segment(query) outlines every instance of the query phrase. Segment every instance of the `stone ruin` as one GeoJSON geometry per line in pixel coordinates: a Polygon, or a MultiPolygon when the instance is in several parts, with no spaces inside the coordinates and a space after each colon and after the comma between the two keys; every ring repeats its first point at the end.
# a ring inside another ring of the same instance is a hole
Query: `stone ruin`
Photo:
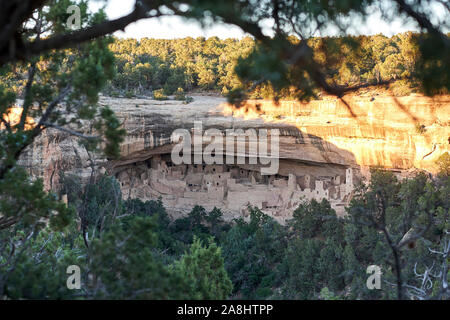
{"type": "Polygon", "coordinates": [[[380,167],[392,171],[402,179],[419,170],[436,173],[436,161],[444,152],[450,152],[450,95],[431,98],[415,95],[400,97],[377,95],[375,100],[371,95],[351,95],[341,99],[329,97],[304,103],[296,101],[249,101],[240,108],[227,104],[224,98],[196,95],[188,107],[179,101],[157,101],[145,99],[121,99],[102,97],[99,103],[112,107],[128,135],[121,145],[121,159],[113,160],[90,154],[75,137],[55,129],[47,129],[20,158],[19,163],[33,177],[41,177],[46,190],[60,191],[62,174],[79,176],[83,184],[89,183],[93,167],[100,168],[117,177],[121,183],[124,198],[135,197],[145,200],[161,198],[169,214],[175,217],[189,213],[194,205],[203,205],[208,211],[216,206],[222,210],[227,220],[248,215],[247,205],[254,205],[281,222],[287,220],[302,200],[327,198],[339,215],[345,214],[345,207],[351,198],[353,186],[358,184],[363,177],[368,182],[371,167],[380,167]],[[260,166],[250,164],[228,165],[172,165],[170,154],[173,147],[171,136],[176,129],[192,130],[195,121],[201,121],[204,129],[232,130],[263,129],[280,129],[278,175],[260,176],[260,166]],[[417,122],[426,127],[425,132],[417,132],[417,122]],[[348,106],[352,106],[353,114],[348,112],[348,106]]]}
{"type": "Polygon", "coordinates": [[[255,206],[281,223],[292,217],[292,213],[302,201],[315,199],[319,202],[323,199],[327,199],[340,216],[345,213],[344,208],[351,196],[354,186],[354,171],[352,167],[337,166],[330,172],[329,167],[322,170],[311,170],[311,165],[288,163],[282,159],[280,165],[281,169],[279,173],[274,175],[261,175],[259,165],[242,164],[238,165],[216,164],[188,164],[174,165],[170,159],[170,154],[163,154],[154,156],[146,160],[115,169],[115,176],[119,180],[124,198],[138,198],[144,201],[161,197],[164,204],[170,214],[175,217],[186,214],[196,205],[200,205],[211,211],[215,207],[222,209],[227,220],[248,215],[248,205],[255,206]],[[282,170],[284,166],[289,170],[282,170]]]}

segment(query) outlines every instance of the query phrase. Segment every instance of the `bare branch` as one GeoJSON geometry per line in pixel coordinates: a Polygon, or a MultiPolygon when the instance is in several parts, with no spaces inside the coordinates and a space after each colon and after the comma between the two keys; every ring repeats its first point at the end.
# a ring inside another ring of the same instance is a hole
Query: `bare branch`
{"type": "Polygon", "coordinates": [[[435,35],[442,39],[444,43],[449,47],[450,43],[447,36],[443,34],[440,30],[436,28],[426,16],[414,10],[414,8],[403,0],[395,0],[395,2],[399,5],[400,11],[402,11],[406,13],[414,19],[415,19],[421,28],[425,29],[430,33],[435,35]]]}
{"type": "Polygon", "coordinates": [[[19,0],[17,1],[2,1],[2,13],[0,21],[2,21],[2,27],[0,33],[0,48],[2,49],[6,48],[9,54],[16,55],[16,46],[10,45],[16,41],[15,36],[23,23],[25,21],[30,17],[31,17],[34,10],[43,6],[46,0],[19,0]]]}
{"type": "Polygon", "coordinates": [[[63,89],[60,93],[47,107],[39,122],[34,129],[34,130],[39,131],[43,125],[45,123],[46,123],[51,114],[59,103],[68,95],[71,89],[71,88],[70,84],[63,89]]]}
{"type": "Polygon", "coordinates": [[[1,217],[0,220],[0,230],[8,228],[16,223],[17,223],[18,219],[17,217],[1,217]]]}
{"type": "Polygon", "coordinates": [[[9,133],[12,133],[12,129],[11,128],[10,123],[3,118],[3,113],[0,118],[0,122],[4,124],[5,126],[5,127],[9,133]]]}
{"type": "MultiPolygon", "coordinates": [[[[60,93],[47,107],[45,111],[37,125],[32,129],[30,134],[27,137],[26,141],[23,142],[21,146],[14,151],[12,158],[16,161],[18,159],[25,148],[32,143],[35,138],[42,132],[43,128],[43,123],[47,122],[47,120],[50,116],[56,107],[64,98],[71,90],[70,84],[60,92],[60,93]]],[[[4,176],[14,165],[10,163],[10,164],[0,168],[0,178],[1,180],[4,176]]]]}
{"type": "Polygon", "coordinates": [[[41,124],[44,125],[42,126],[54,128],[61,131],[68,133],[75,136],[80,137],[84,139],[91,140],[97,140],[101,138],[100,136],[91,136],[85,135],[79,132],[66,128],[60,126],[53,123],[45,122],[41,124]]]}
{"type": "MultiPolygon", "coordinates": [[[[141,1],[136,2],[134,10],[129,14],[120,18],[103,22],[84,29],[65,34],[57,35],[42,40],[38,39],[32,42],[20,43],[20,51],[16,49],[19,44],[13,43],[7,51],[3,50],[0,51],[0,65],[10,62],[20,60],[24,61],[28,59],[32,56],[37,55],[50,50],[66,48],[109,34],[119,30],[124,30],[125,27],[131,23],[144,18],[157,17],[163,15],[158,11],[153,15],[149,15],[148,11],[153,8],[149,6],[150,1],[141,1]]],[[[2,39],[6,38],[11,39],[13,34],[4,32],[0,36],[0,44],[2,39]]],[[[21,23],[29,16],[25,15],[20,22],[21,23]]],[[[12,30],[17,32],[18,25],[12,30]]],[[[40,1],[42,5],[44,1],[40,1]]]]}
{"type": "Polygon", "coordinates": [[[31,89],[34,78],[36,71],[36,63],[32,63],[28,71],[28,77],[27,82],[24,89],[24,101],[21,114],[20,121],[18,125],[18,129],[22,131],[25,126],[26,119],[28,111],[28,110],[32,103],[31,98],[31,89]]]}

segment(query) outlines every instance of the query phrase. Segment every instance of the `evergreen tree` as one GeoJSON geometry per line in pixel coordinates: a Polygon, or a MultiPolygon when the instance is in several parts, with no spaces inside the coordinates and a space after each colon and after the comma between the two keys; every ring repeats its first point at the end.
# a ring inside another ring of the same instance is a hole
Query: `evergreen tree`
{"type": "Polygon", "coordinates": [[[172,269],[174,273],[183,277],[187,284],[187,290],[192,299],[224,299],[228,297],[232,290],[232,283],[224,267],[224,261],[222,256],[220,247],[217,246],[211,238],[206,247],[202,246],[200,239],[195,238],[188,253],[184,254],[179,260],[175,262],[172,269]]]}

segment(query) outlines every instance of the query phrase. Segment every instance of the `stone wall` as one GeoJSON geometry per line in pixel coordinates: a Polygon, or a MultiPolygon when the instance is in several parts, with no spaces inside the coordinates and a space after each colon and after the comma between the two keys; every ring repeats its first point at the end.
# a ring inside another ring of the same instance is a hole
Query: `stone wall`
{"type": "MultiPolygon", "coordinates": [[[[170,213],[176,216],[187,214],[195,204],[201,205],[210,210],[215,206],[221,208],[229,219],[245,214],[249,205],[255,206],[276,219],[282,223],[291,217],[292,213],[301,201],[315,199],[319,201],[327,198],[340,215],[344,213],[343,209],[353,189],[353,169],[342,166],[334,168],[338,175],[327,176],[325,167],[319,176],[313,177],[300,165],[292,167],[294,170],[286,176],[277,174],[262,177],[259,172],[259,166],[243,167],[236,165],[226,165],[190,164],[173,165],[168,154],[154,156],[151,161],[140,162],[125,166],[116,168],[115,175],[120,182],[123,194],[127,197],[137,197],[143,200],[148,200],[160,197],[170,213]],[[310,183],[297,183],[312,180],[316,181],[312,187],[310,183]]],[[[286,162],[282,161],[279,166],[284,167],[286,162]]]]}

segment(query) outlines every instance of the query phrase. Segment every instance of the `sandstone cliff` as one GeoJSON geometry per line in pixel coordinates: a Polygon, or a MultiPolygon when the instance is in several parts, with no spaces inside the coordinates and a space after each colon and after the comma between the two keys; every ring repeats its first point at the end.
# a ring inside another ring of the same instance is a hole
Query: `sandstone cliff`
{"type": "Polygon", "coordinates": [[[194,102],[187,105],[177,101],[158,101],[142,99],[117,99],[102,97],[101,103],[110,106],[122,121],[128,133],[121,147],[122,159],[109,161],[88,154],[85,149],[79,146],[76,139],[64,133],[49,130],[27,151],[20,163],[27,168],[33,176],[43,177],[46,188],[58,190],[60,172],[76,174],[86,178],[90,175],[92,165],[104,167],[121,181],[124,197],[135,196],[145,199],[161,197],[172,213],[185,213],[195,204],[220,207],[231,217],[246,214],[245,209],[247,204],[257,205],[270,214],[282,220],[288,216],[302,198],[328,198],[340,213],[350,196],[352,185],[366,175],[370,166],[381,166],[395,171],[400,175],[406,175],[410,170],[419,169],[435,172],[435,160],[443,153],[449,151],[450,121],[450,97],[446,96],[431,98],[420,96],[396,97],[394,96],[346,96],[341,100],[334,97],[328,97],[307,103],[284,101],[277,105],[270,101],[250,101],[240,108],[228,105],[223,98],[194,96],[194,102]],[[201,121],[203,130],[214,128],[224,131],[228,129],[280,129],[280,164],[278,174],[271,177],[263,177],[257,174],[258,167],[246,164],[230,166],[196,168],[187,166],[172,167],[169,156],[174,142],[171,138],[173,131],[180,128],[192,130],[195,121],[201,121]]]}

